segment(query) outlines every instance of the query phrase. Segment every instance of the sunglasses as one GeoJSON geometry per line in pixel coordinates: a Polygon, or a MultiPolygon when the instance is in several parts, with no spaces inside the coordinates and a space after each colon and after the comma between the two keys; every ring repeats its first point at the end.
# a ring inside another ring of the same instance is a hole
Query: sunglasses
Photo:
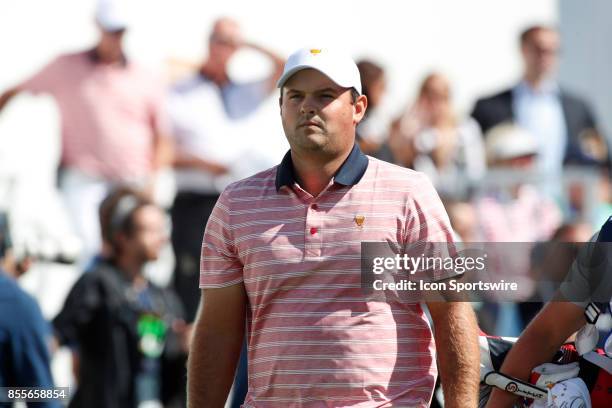
{"type": "Polygon", "coordinates": [[[120,28],[122,29],[112,30],[104,30],[105,33],[112,36],[116,37],[120,37],[123,36],[126,31],[126,28],[120,28]]]}
{"type": "Polygon", "coordinates": [[[551,47],[547,48],[548,47],[543,47],[533,44],[530,46],[533,51],[540,55],[559,55],[560,53],[560,49],[555,47],[551,47]]]}
{"type": "Polygon", "coordinates": [[[237,45],[235,41],[229,37],[217,35],[211,35],[210,38],[210,42],[220,45],[230,47],[234,47],[237,45]]]}

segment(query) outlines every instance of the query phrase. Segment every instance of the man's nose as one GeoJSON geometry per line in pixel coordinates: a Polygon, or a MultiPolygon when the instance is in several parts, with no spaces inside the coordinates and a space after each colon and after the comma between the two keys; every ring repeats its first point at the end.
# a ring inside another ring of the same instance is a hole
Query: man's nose
{"type": "Polygon", "coordinates": [[[313,97],[307,96],[303,99],[301,107],[301,113],[306,114],[311,114],[316,113],[317,107],[316,108],[316,103],[313,97]]]}

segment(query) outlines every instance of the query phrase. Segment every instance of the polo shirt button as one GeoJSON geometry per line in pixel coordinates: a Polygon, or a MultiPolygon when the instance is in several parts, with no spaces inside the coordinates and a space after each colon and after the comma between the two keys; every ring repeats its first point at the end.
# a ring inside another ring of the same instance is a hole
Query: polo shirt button
{"type": "Polygon", "coordinates": [[[317,229],[316,227],[311,227],[310,230],[311,235],[312,235],[316,234],[318,230],[317,229]]]}

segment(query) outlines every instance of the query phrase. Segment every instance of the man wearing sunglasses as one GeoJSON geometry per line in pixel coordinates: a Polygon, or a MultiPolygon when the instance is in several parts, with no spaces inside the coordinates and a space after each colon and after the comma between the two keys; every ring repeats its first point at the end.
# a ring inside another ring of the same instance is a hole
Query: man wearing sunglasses
{"type": "MultiPolygon", "coordinates": [[[[222,190],[232,179],[235,165],[244,165],[238,158],[248,140],[248,127],[244,126],[275,88],[275,84],[283,69],[284,59],[268,49],[245,40],[238,22],[224,16],[215,21],[208,39],[208,55],[195,74],[176,84],[170,96],[169,107],[173,135],[176,139],[176,154],[175,158],[177,193],[172,210],[173,231],[172,236],[173,247],[177,257],[177,265],[175,273],[175,286],[184,303],[190,320],[195,317],[200,295],[198,288],[192,284],[199,271],[198,266],[203,232],[200,226],[205,224],[222,190]],[[272,63],[272,68],[266,77],[252,81],[234,81],[228,73],[229,61],[242,49],[256,50],[272,63]]],[[[251,154],[250,161],[256,163],[256,159],[251,154]]]]}
{"type": "Polygon", "coordinates": [[[588,166],[610,164],[610,153],[604,137],[598,132],[596,120],[587,102],[581,97],[574,95],[558,82],[556,76],[561,46],[560,34],[552,27],[541,25],[534,25],[524,30],[520,36],[519,44],[524,67],[522,78],[515,86],[492,96],[480,99],[476,103],[472,115],[479,124],[486,136],[488,130],[504,122],[513,122],[531,133],[539,144],[537,168],[549,176],[558,177],[564,165],[573,165],[588,166]],[[595,150],[588,147],[596,144],[595,150]]]}
{"type": "MultiPolygon", "coordinates": [[[[195,74],[176,84],[170,97],[169,106],[173,135],[176,139],[175,167],[177,194],[172,207],[172,243],[176,258],[174,281],[175,288],[185,306],[188,321],[193,321],[199,304],[200,292],[194,282],[198,276],[201,245],[203,234],[202,225],[205,225],[224,186],[237,178],[237,174],[244,173],[250,174],[272,165],[267,157],[248,149],[254,125],[251,125],[264,101],[270,96],[283,70],[284,59],[268,49],[244,39],[239,24],[233,19],[223,17],[215,21],[208,39],[208,55],[195,74]],[[271,62],[271,69],[265,77],[256,80],[234,81],[228,73],[230,62],[239,50],[254,50],[271,62]],[[249,160],[240,159],[247,153],[249,160]]],[[[244,354],[237,375],[238,382],[234,389],[234,406],[239,406],[246,391],[242,384],[246,382],[245,366],[246,360],[244,354]]]]}

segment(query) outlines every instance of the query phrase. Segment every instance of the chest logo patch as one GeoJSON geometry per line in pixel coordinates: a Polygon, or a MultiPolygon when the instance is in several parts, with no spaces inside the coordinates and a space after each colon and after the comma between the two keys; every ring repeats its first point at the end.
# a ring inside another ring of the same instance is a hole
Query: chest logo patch
{"type": "Polygon", "coordinates": [[[365,216],[361,215],[356,215],[354,219],[355,222],[357,226],[361,228],[363,225],[365,221],[365,216]]]}

